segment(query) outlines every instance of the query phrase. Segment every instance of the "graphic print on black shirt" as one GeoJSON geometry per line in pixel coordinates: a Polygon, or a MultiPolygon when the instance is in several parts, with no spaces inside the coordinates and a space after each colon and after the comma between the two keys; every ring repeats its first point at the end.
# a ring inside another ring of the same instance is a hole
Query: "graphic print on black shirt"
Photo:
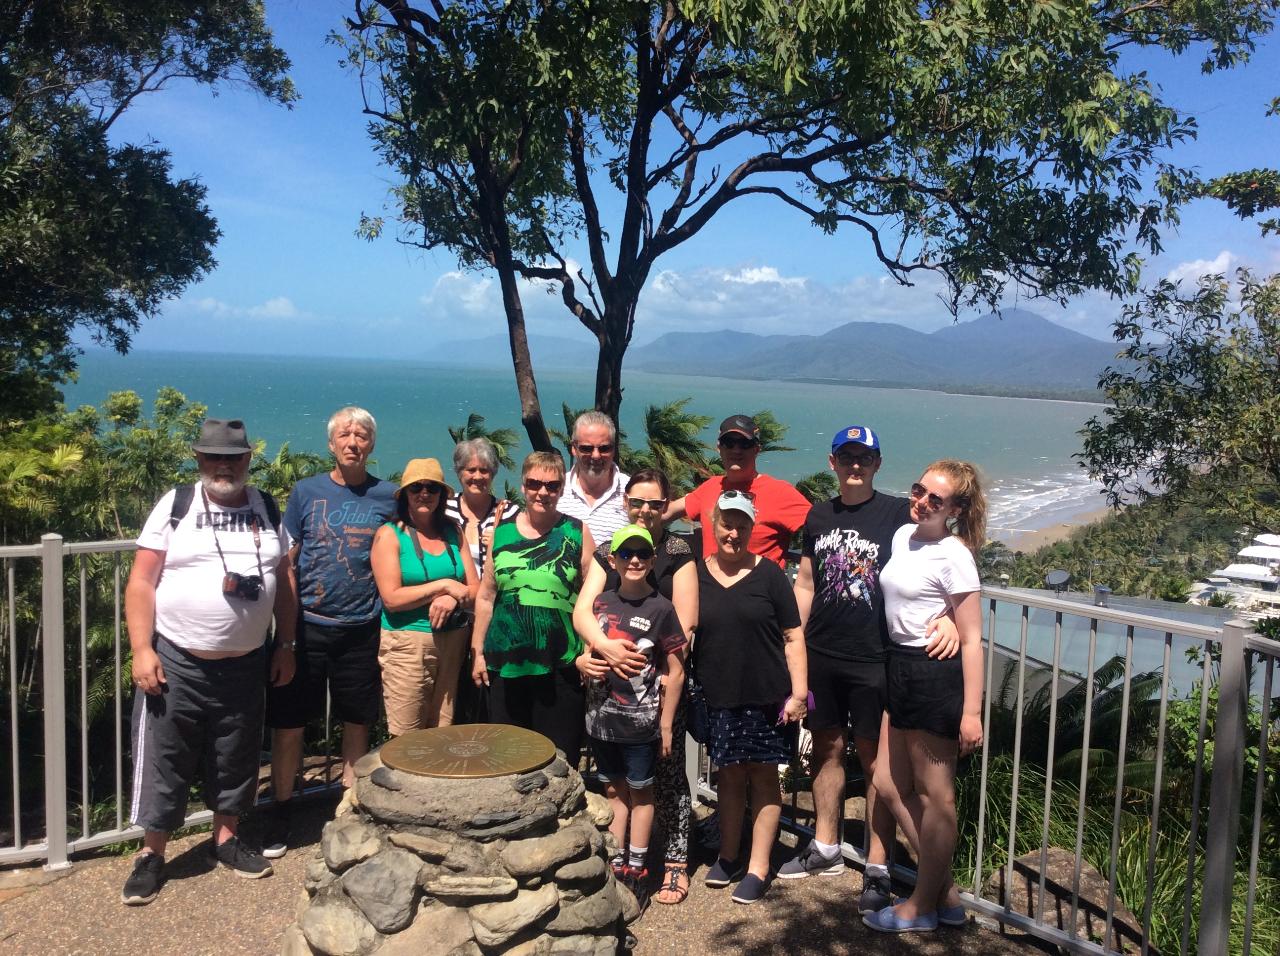
{"type": "Polygon", "coordinates": [[[886,638],[879,573],[890,558],[893,533],[910,518],[907,500],[877,493],[860,505],[846,506],[837,498],[814,506],[805,524],[803,554],[811,559],[814,592],[806,629],[806,644],[832,657],[877,662],[884,659],[886,638]]]}

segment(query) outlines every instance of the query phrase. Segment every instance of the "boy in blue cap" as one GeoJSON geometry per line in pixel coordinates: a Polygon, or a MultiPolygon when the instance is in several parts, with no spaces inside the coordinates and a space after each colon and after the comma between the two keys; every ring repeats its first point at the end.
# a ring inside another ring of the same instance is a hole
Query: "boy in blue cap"
{"type": "Polygon", "coordinates": [[[614,813],[610,829],[620,849],[611,862],[620,879],[635,890],[647,879],[646,858],[654,814],[653,782],[657,758],[671,754],[674,719],[683,683],[684,632],[671,602],[657,593],[647,579],[656,558],[651,534],[642,527],[631,523],[615,533],[611,542],[611,560],[620,580],[616,590],[603,590],[592,607],[599,625],[609,638],[629,640],[648,660],[640,673],[629,678],[617,676],[603,660],[586,651],[578,659],[579,670],[588,678],[586,728],[599,775],[614,813]]]}

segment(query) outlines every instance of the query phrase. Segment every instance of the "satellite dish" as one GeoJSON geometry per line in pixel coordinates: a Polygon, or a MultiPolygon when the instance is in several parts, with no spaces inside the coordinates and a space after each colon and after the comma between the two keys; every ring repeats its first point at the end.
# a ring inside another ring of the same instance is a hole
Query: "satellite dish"
{"type": "Polygon", "coordinates": [[[1055,569],[1048,572],[1044,579],[1046,586],[1059,593],[1065,590],[1071,578],[1070,573],[1065,570],[1059,569],[1055,569]]]}

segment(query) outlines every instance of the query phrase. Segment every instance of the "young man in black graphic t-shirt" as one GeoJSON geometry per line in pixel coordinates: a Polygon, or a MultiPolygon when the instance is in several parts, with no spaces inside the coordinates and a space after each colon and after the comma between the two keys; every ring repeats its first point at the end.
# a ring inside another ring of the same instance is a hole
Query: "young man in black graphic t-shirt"
{"type": "MultiPolygon", "coordinates": [[[[894,531],[910,521],[908,500],[874,491],[873,481],[882,461],[878,436],[866,426],[850,426],[835,433],[828,462],[837,475],[840,495],[811,509],[803,530],[802,557],[794,587],[809,655],[809,679],[816,706],[806,722],[813,736],[815,838],[797,858],[783,865],[778,875],[787,878],[838,874],[845,868],[838,846],[838,824],[845,778],[844,757],[850,732],[867,780],[871,779],[885,706],[885,646],[888,641],[878,575],[889,559],[894,531]]],[[[893,819],[868,784],[867,803],[871,834],[866,875],[858,909],[864,912],[890,904],[886,851],[894,835],[893,819]]]]}

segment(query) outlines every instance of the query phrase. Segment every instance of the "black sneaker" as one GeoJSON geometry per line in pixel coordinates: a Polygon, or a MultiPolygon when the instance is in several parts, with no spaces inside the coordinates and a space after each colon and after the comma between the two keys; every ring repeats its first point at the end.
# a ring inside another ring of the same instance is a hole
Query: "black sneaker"
{"type": "Polygon", "coordinates": [[[263,835],[262,856],[268,859],[282,858],[287,853],[291,822],[291,807],[289,801],[275,803],[267,815],[263,835]]]}
{"type": "Polygon", "coordinates": [[[215,847],[214,854],[219,864],[233,870],[237,876],[248,879],[257,879],[272,875],[273,871],[271,864],[259,853],[245,846],[235,835],[215,847]]]}
{"type": "Polygon", "coordinates": [[[891,882],[888,877],[874,876],[865,876],[862,892],[860,896],[858,905],[860,914],[865,914],[878,912],[893,903],[891,892],[891,882]]]}
{"type": "Polygon", "coordinates": [[[799,855],[781,866],[777,875],[785,879],[794,879],[805,878],[813,875],[828,876],[842,874],[845,870],[843,856],[838,850],[832,858],[824,857],[812,840],[799,855]]]}
{"type": "Polygon", "coordinates": [[[148,852],[136,856],[131,874],[125,882],[121,896],[124,905],[139,906],[148,904],[157,896],[164,882],[164,859],[155,853],[148,852]]]}

